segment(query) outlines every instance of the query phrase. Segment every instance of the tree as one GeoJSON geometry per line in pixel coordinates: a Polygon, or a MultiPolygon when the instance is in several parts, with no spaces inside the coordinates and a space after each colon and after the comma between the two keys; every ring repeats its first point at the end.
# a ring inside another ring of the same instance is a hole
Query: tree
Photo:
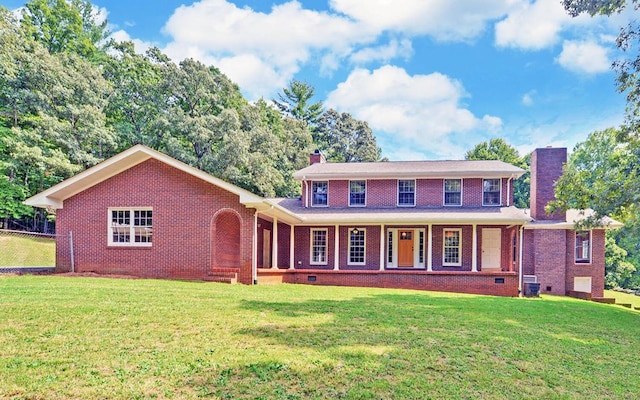
{"type": "Polygon", "coordinates": [[[163,137],[166,133],[164,127],[159,123],[162,116],[168,113],[170,95],[164,82],[163,69],[171,61],[156,48],[151,48],[143,55],[136,53],[132,41],[113,44],[112,55],[104,65],[104,76],[114,88],[105,112],[108,122],[119,134],[119,150],[123,150],[135,144],[142,144],[155,149],[161,149],[163,137]]]}
{"type": "Polygon", "coordinates": [[[315,127],[317,120],[323,112],[323,106],[322,102],[310,103],[311,98],[314,96],[315,90],[312,86],[304,82],[293,80],[289,84],[289,88],[284,88],[282,93],[278,93],[278,100],[274,99],[272,101],[280,111],[284,114],[306,122],[312,130],[315,127]]]}
{"type": "Polygon", "coordinates": [[[109,35],[107,28],[107,21],[98,22],[94,8],[89,0],[31,0],[25,5],[22,14],[21,26],[29,36],[42,43],[44,48],[51,54],[66,52],[71,52],[88,59],[100,58],[99,53],[103,53],[102,47],[106,44],[105,40],[109,35]]]}
{"type": "Polygon", "coordinates": [[[549,211],[564,210],[571,208],[580,209],[592,208],[595,212],[594,216],[585,220],[578,228],[589,228],[600,225],[603,217],[608,215],[625,224],[623,228],[608,234],[605,263],[607,271],[607,284],[624,287],[640,277],[634,270],[640,260],[640,215],[640,166],[638,162],[640,151],[636,146],[621,139],[620,130],[611,128],[603,131],[597,131],[590,134],[586,141],[576,145],[555,188],[556,200],[548,206],[549,211]]]}
{"type": "Polygon", "coordinates": [[[381,150],[377,145],[376,139],[367,123],[364,121],[355,120],[349,113],[340,113],[333,109],[329,109],[322,114],[313,133],[314,143],[324,153],[327,160],[335,162],[351,162],[374,161],[380,160],[381,154],[381,150]]]}
{"type": "Polygon", "coordinates": [[[521,208],[528,208],[530,196],[530,155],[521,157],[518,151],[503,139],[499,138],[494,138],[487,142],[480,143],[470,150],[465,154],[465,159],[470,160],[499,160],[519,167],[527,171],[521,177],[514,181],[514,206],[521,208]]]}
{"type": "MultiPolygon", "coordinates": [[[[637,48],[640,37],[640,21],[635,17],[630,23],[620,29],[616,42],[616,46],[629,56],[618,60],[613,63],[613,67],[617,74],[617,86],[619,91],[626,94],[627,99],[626,120],[626,128],[622,133],[629,135],[630,139],[639,140],[638,135],[640,124],[640,54],[637,48]]],[[[562,0],[563,5],[568,13],[573,17],[586,13],[592,16],[599,15],[610,16],[621,12],[628,7],[633,7],[636,11],[639,6],[638,0],[562,0]]]]}

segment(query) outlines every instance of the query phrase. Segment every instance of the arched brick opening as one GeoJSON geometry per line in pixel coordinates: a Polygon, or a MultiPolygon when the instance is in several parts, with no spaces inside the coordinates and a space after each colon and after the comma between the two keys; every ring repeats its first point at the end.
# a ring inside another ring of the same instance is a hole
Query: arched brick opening
{"type": "Polygon", "coordinates": [[[214,268],[218,268],[241,267],[241,220],[235,211],[229,210],[221,210],[214,216],[212,238],[212,251],[213,249],[212,259],[214,268]]]}

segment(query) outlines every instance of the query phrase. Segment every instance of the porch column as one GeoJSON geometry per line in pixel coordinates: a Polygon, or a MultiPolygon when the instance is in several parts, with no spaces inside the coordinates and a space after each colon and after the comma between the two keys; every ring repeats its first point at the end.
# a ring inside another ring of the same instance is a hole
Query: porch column
{"type": "Polygon", "coordinates": [[[278,221],[276,217],[274,217],[273,220],[273,228],[272,235],[273,233],[272,248],[272,256],[271,269],[277,269],[278,267],[278,221]]]}
{"type": "Polygon", "coordinates": [[[334,242],[334,270],[339,270],[339,225],[335,225],[334,242]]]}
{"type": "Polygon", "coordinates": [[[382,271],[384,270],[385,262],[385,236],[384,225],[380,224],[380,263],[379,270],[382,271]]]}
{"type": "Polygon", "coordinates": [[[253,234],[252,243],[252,275],[253,285],[257,284],[257,240],[258,228],[257,230],[258,222],[258,214],[257,210],[254,214],[253,234]]]}
{"type": "Polygon", "coordinates": [[[294,231],[295,227],[294,225],[290,225],[290,258],[289,269],[294,269],[294,265],[295,253],[294,249],[295,245],[295,238],[294,231]]]}
{"type": "Polygon", "coordinates": [[[472,245],[472,272],[477,272],[477,256],[478,252],[477,239],[477,225],[473,224],[472,245]]]}
{"type": "Polygon", "coordinates": [[[433,269],[433,251],[432,246],[433,240],[432,224],[428,224],[427,241],[427,271],[432,271],[433,269]]]}

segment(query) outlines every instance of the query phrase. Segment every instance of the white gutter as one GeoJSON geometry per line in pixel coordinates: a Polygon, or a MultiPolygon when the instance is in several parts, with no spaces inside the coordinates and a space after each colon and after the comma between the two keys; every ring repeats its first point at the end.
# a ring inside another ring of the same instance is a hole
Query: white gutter
{"type": "Polygon", "coordinates": [[[508,178],[507,183],[507,203],[506,205],[507,207],[510,206],[510,182],[513,178],[513,174],[512,176],[508,178]]]}

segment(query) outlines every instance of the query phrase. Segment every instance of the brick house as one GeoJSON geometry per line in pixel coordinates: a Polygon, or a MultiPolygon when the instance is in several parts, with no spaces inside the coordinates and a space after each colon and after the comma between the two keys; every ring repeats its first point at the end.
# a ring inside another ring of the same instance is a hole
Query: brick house
{"type": "MultiPolygon", "coordinates": [[[[603,295],[604,263],[604,228],[575,233],[572,222],[581,214],[571,211],[564,215],[546,215],[544,205],[553,198],[553,186],[566,160],[566,149],[537,149],[532,156],[532,211],[513,207],[513,182],[525,171],[500,161],[433,161],[369,163],[327,163],[318,151],[310,156],[310,165],[294,174],[302,186],[302,197],[297,199],[265,199],[139,144],[27,200],[26,204],[56,210],[57,244],[56,271],[96,272],[103,274],[124,274],[145,277],[216,280],[246,283],[293,283],[406,288],[517,296],[525,281],[538,281],[543,292],[564,295],[574,291],[591,293],[595,298],[603,295]],[[73,247],[63,239],[72,234],[73,247]]],[[[616,221],[606,220],[609,227],[620,226],[616,221]]]]}

